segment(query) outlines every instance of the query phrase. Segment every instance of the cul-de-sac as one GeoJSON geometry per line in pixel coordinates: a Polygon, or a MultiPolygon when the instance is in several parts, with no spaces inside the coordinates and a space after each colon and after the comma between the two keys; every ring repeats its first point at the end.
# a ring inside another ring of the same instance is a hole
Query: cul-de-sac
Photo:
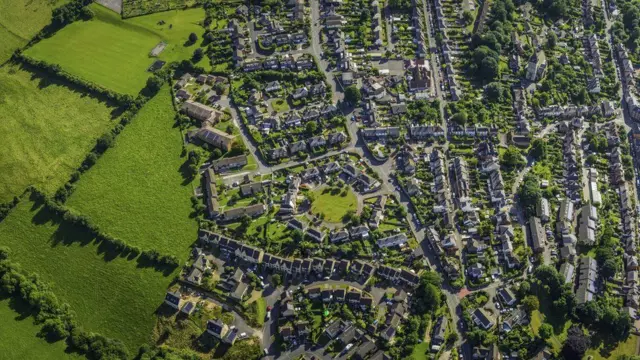
{"type": "Polygon", "coordinates": [[[0,360],[640,360],[640,86],[640,0],[0,0],[0,360]]]}

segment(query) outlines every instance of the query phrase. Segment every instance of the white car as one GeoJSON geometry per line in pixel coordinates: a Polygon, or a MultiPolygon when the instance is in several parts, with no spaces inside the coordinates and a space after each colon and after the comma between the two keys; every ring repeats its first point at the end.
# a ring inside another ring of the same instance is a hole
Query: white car
{"type": "Polygon", "coordinates": [[[347,344],[345,348],[345,352],[349,351],[353,346],[352,342],[351,344],[350,342],[349,344],[347,344]]]}
{"type": "Polygon", "coordinates": [[[244,332],[240,334],[239,337],[240,339],[241,337],[241,339],[246,337],[247,336],[246,332],[244,332]]]}

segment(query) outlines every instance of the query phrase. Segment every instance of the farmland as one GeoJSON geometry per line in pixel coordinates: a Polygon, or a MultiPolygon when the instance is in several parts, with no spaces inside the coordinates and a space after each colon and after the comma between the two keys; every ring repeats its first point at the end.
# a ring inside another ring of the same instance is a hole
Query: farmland
{"type": "Polygon", "coordinates": [[[193,32],[200,38],[205,30],[197,23],[204,19],[204,10],[200,8],[181,11],[172,11],[124,20],[115,13],[94,3],[91,8],[96,14],[94,19],[87,21],[77,21],[62,29],[52,37],[44,40],[27,50],[25,54],[39,60],[60,65],[66,71],[119,93],[135,95],[143,88],[149,75],[147,70],[154,60],[148,54],[161,41],[167,42],[167,46],[159,56],[161,60],[170,61],[188,59],[199,44],[187,44],[189,34],[193,32]]]}
{"type": "Polygon", "coordinates": [[[66,345],[62,341],[50,344],[44,339],[37,337],[40,326],[33,323],[34,319],[26,312],[20,304],[16,304],[9,300],[0,300],[0,332],[6,341],[0,342],[0,352],[5,358],[12,359],[54,360],[81,359],[83,357],[73,354],[64,353],[66,345]]]}
{"type": "Polygon", "coordinates": [[[29,185],[36,185],[51,194],[68,179],[69,175],[80,163],[102,133],[113,126],[110,113],[113,109],[105,103],[70,89],[63,84],[49,78],[42,78],[36,73],[30,73],[19,67],[7,65],[0,69],[0,141],[3,145],[0,149],[0,202],[4,202],[21,193],[29,185]],[[57,111],[50,111],[54,106],[57,111]]]}
{"type": "Polygon", "coordinates": [[[132,245],[145,249],[155,249],[161,253],[175,255],[184,260],[188,254],[188,248],[196,237],[196,222],[189,218],[191,206],[192,185],[182,177],[180,170],[186,159],[180,157],[182,145],[180,132],[173,127],[174,113],[168,88],[164,88],[146,105],[118,137],[115,147],[107,151],[92,169],[87,172],[79,182],[77,189],[68,202],[69,206],[90,217],[100,228],[132,245]]]}
{"type": "Polygon", "coordinates": [[[0,65],[9,59],[13,51],[24,46],[35,35],[45,26],[49,24],[51,19],[51,10],[64,4],[67,0],[0,0],[0,40],[0,65]]]}
{"type": "Polygon", "coordinates": [[[92,243],[93,239],[84,231],[64,223],[26,198],[20,203],[0,225],[0,243],[10,248],[12,260],[20,264],[26,271],[38,273],[44,281],[51,283],[53,292],[64,301],[70,304],[72,310],[76,313],[79,324],[88,330],[98,332],[106,336],[122,340],[131,349],[135,349],[143,343],[147,342],[155,322],[154,311],[162,301],[164,292],[171,280],[171,276],[166,276],[150,268],[140,268],[135,260],[115,256],[105,249],[92,243]]]}

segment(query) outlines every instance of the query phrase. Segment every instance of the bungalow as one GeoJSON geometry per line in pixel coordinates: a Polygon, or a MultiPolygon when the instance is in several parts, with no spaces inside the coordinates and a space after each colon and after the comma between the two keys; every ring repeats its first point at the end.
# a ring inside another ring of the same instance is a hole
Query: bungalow
{"type": "Polygon", "coordinates": [[[368,239],[369,235],[369,230],[367,226],[365,225],[359,225],[361,226],[353,227],[349,230],[351,238],[356,239],[368,239]]]}
{"type": "Polygon", "coordinates": [[[303,112],[302,119],[305,121],[309,121],[318,119],[320,116],[320,112],[315,108],[308,108],[303,112]]]}
{"type": "Polygon", "coordinates": [[[306,87],[302,87],[302,88],[295,89],[291,95],[293,99],[297,100],[302,98],[306,98],[309,94],[309,92],[307,88],[306,87]]]}
{"type": "Polygon", "coordinates": [[[445,338],[448,322],[447,318],[441,315],[436,321],[435,325],[433,329],[433,333],[431,342],[432,344],[432,350],[439,351],[442,344],[445,342],[446,338],[445,338]]]}
{"type": "Polygon", "coordinates": [[[516,299],[514,295],[510,290],[505,288],[502,288],[498,290],[498,295],[502,301],[502,302],[508,306],[512,306],[516,303],[516,299]]]}
{"type": "Polygon", "coordinates": [[[326,175],[329,175],[337,172],[341,170],[341,167],[339,163],[334,161],[326,164],[321,167],[322,172],[326,175]]]}

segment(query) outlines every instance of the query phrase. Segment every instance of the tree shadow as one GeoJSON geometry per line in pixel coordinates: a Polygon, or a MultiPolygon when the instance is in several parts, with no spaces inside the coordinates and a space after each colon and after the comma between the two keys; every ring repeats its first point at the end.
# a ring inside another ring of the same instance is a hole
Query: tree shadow
{"type": "Polygon", "coordinates": [[[31,74],[30,80],[34,81],[38,81],[37,87],[41,90],[53,86],[57,86],[64,87],[73,92],[80,95],[81,98],[89,97],[99,102],[112,109],[110,115],[112,120],[118,118],[126,109],[126,107],[120,105],[107,97],[88,91],[83,87],[68,81],[58,76],[53,76],[35,67],[25,63],[19,63],[20,70],[27,71],[31,74]]]}

